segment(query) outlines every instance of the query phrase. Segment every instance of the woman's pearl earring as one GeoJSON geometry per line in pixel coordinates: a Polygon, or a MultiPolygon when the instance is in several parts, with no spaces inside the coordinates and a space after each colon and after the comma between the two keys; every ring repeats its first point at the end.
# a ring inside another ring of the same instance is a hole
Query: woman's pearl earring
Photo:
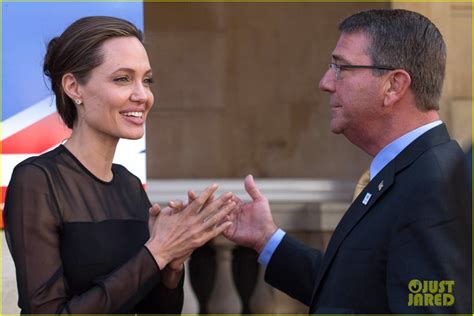
{"type": "Polygon", "coordinates": [[[83,102],[79,99],[76,99],[75,102],[77,105],[81,105],[82,103],[83,102]]]}

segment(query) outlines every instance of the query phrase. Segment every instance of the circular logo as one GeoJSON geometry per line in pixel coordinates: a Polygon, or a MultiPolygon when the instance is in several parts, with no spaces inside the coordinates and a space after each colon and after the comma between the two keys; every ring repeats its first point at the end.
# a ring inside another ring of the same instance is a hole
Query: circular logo
{"type": "Polygon", "coordinates": [[[422,282],[418,280],[414,279],[408,283],[408,287],[409,291],[413,293],[417,293],[421,291],[422,287],[422,282]]]}

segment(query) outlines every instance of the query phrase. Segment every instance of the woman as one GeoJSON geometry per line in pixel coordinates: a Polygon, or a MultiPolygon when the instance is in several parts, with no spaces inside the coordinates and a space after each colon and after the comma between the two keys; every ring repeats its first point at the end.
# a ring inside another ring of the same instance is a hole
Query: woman
{"type": "Polygon", "coordinates": [[[176,212],[168,208],[160,213],[158,205],[152,208],[139,179],[123,167],[112,163],[119,138],[136,139],[143,137],[145,120],[154,100],[150,89],[153,79],[141,32],[128,21],[110,17],[87,17],[77,21],[67,28],[62,35],[50,41],[44,61],[44,72],[50,79],[56,98],[58,112],[73,133],[66,143],[43,155],[25,160],[15,168],[7,193],[5,207],[6,237],[16,266],[20,308],[23,313],[180,313],[183,301],[183,260],[196,248],[230,227],[225,215],[234,207],[230,192],[217,199],[211,198],[217,187],[213,185],[192,200],[184,210],[176,212]]]}

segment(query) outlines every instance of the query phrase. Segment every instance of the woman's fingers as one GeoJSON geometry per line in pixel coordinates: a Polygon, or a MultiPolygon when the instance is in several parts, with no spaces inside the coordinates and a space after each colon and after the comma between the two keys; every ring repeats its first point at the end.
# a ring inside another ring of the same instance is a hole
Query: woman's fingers
{"type": "MultiPolygon", "coordinates": [[[[188,190],[188,205],[192,203],[197,197],[197,195],[194,191],[190,190],[189,192],[188,190]]],[[[212,194],[211,197],[213,196],[212,194]]]]}
{"type": "Polygon", "coordinates": [[[162,209],[160,213],[167,215],[172,215],[180,211],[175,210],[175,209],[168,206],[163,209],[162,209]]]}
{"type": "Polygon", "coordinates": [[[224,224],[222,220],[230,213],[235,206],[235,202],[231,201],[228,201],[220,208],[215,212],[209,216],[203,219],[203,228],[205,229],[214,228],[220,224],[224,224]]]}
{"type": "Polygon", "coordinates": [[[211,216],[216,212],[233,197],[233,193],[229,192],[227,192],[219,197],[219,198],[210,203],[206,204],[202,209],[199,215],[199,219],[203,220],[211,216]]]}
{"type": "Polygon", "coordinates": [[[218,226],[213,226],[215,227],[211,230],[206,232],[205,236],[206,236],[205,240],[204,240],[203,244],[216,237],[223,233],[226,230],[230,227],[232,226],[232,222],[225,222],[218,226]]]}
{"type": "Polygon", "coordinates": [[[217,189],[218,188],[217,184],[213,184],[209,186],[191,202],[185,210],[187,210],[190,212],[194,213],[198,213],[209,198],[217,189]]]}
{"type": "Polygon", "coordinates": [[[149,209],[148,229],[150,234],[151,235],[152,235],[154,226],[156,221],[157,217],[161,211],[159,204],[153,204],[149,209]]]}
{"type": "Polygon", "coordinates": [[[191,191],[188,194],[190,204],[186,206],[180,201],[175,200],[170,202],[167,207],[161,210],[158,205],[150,208],[150,214],[155,214],[156,224],[153,228],[153,233],[150,234],[152,239],[147,242],[147,246],[152,253],[160,267],[164,267],[170,262],[176,259],[181,258],[206,242],[220,234],[232,224],[227,220],[229,212],[237,205],[231,200],[233,196],[231,192],[222,195],[218,198],[214,200],[213,196],[217,189],[217,185],[214,184],[206,188],[201,194],[197,195],[191,191]],[[181,211],[175,211],[181,207],[185,208],[181,211]]]}
{"type": "Polygon", "coordinates": [[[160,213],[161,209],[159,205],[159,204],[154,203],[156,204],[153,204],[149,209],[149,215],[152,216],[156,216],[160,213]]]}
{"type": "Polygon", "coordinates": [[[184,206],[184,203],[180,200],[172,200],[168,202],[168,206],[172,208],[177,210],[181,210],[184,206]]]}

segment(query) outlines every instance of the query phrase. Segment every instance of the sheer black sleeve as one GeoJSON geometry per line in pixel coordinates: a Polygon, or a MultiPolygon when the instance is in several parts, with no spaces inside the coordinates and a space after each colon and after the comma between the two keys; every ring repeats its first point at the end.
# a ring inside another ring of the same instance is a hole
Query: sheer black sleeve
{"type": "Polygon", "coordinates": [[[61,214],[53,196],[52,184],[47,174],[42,168],[32,164],[24,163],[15,168],[7,193],[5,207],[5,218],[7,242],[15,262],[19,296],[19,305],[23,313],[72,313],[76,314],[99,313],[119,313],[129,311],[139,302],[156,291],[158,294],[155,300],[168,299],[160,290],[160,271],[152,256],[144,246],[138,252],[127,261],[112,272],[94,280],[94,286],[79,295],[71,295],[68,289],[69,285],[65,277],[60,250],[61,245],[62,223],[61,214]]]}
{"type": "Polygon", "coordinates": [[[163,314],[181,314],[184,300],[183,288],[184,280],[184,273],[178,286],[174,289],[170,289],[165,286],[161,282],[150,292],[146,298],[137,305],[136,311],[139,315],[142,314],[154,314],[158,313],[163,314]]]}

